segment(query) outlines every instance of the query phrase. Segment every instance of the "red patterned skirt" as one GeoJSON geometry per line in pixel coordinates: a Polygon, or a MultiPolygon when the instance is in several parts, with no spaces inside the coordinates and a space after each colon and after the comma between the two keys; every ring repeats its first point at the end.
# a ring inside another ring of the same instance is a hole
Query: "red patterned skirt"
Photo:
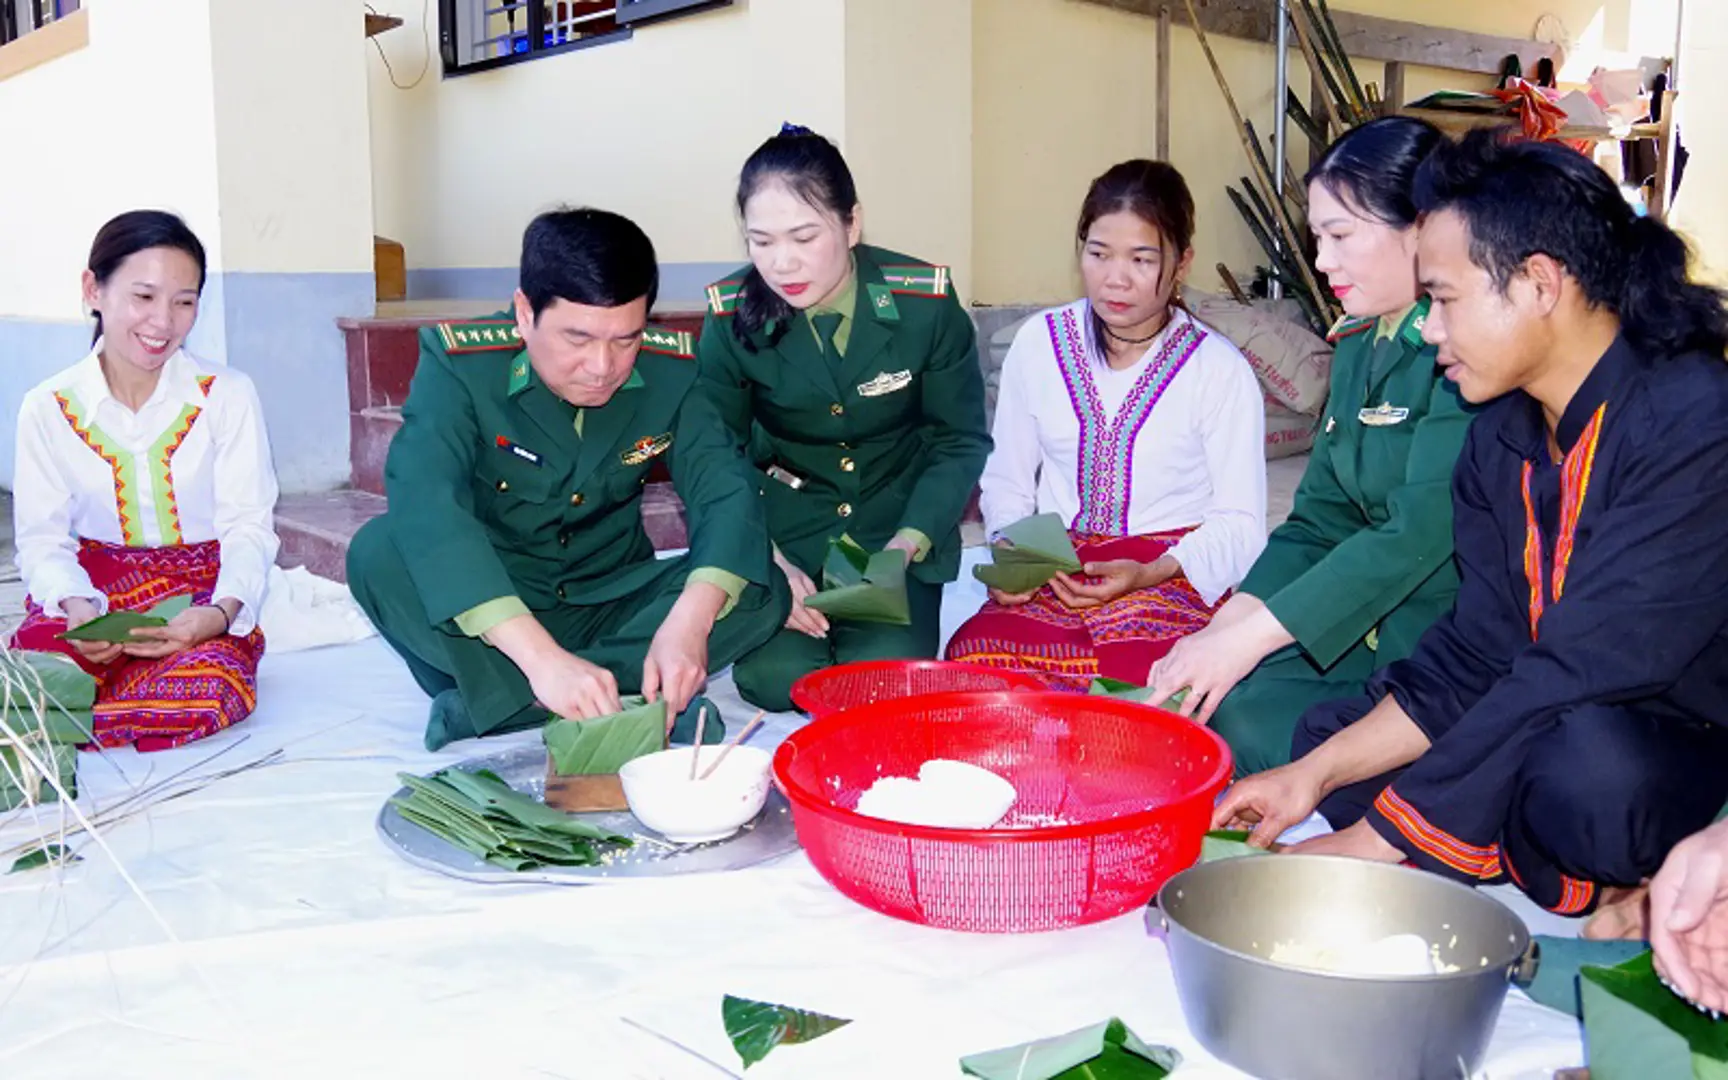
{"type": "MultiPolygon", "coordinates": [[[[1056,689],[1086,692],[1094,678],[1104,676],[1144,685],[1150,667],[1181,638],[1206,627],[1215,612],[1185,578],[1177,577],[1153,588],[1135,591],[1099,607],[1081,610],[1066,607],[1047,584],[1022,606],[1002,606],[991,600],[956,631],[945,653],[947,659],[1032,674],[1056,689]]],[[[1070,533],[1082,563],[1126,559],[1152,563],[1191,529],[1132,537],[1107,537],[1070,533]]]]}
{"type": "MultiPolygon", "coordinates": [[[[69,656],[98,679],[98,691],[92,719],[97,742],[106,747],[134,744],[140,752],[167,749],[210,735],[246,718],[255,708],[257,666],[264,652],[264,635],[256,628],[245,637],[224,635],[167,657],[146,660],[125,656],[104,666],[92,664],[56,635],[67,629],[64,618],[46,615],[32,597],[27,599],[27,618],[12,638],[12,648],[62,653],[69,656]]],[[[83,540],[77,557],[93,582],[108,598],[110,610],[144,611],[170,597],[190,593],[195,604],[210,603],[220,567],[218,542],[150,548],[115,546],[83,540]]]]}

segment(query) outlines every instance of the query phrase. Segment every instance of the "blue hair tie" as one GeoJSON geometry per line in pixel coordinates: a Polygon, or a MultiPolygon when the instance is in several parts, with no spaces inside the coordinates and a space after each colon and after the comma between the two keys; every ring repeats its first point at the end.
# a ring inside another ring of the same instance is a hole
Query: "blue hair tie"
{"type": "Polygon", "coordinates": [[[816,134],[810,129],[801,125],[785,122],[782,127],[779,133],[782,137],[793,136],[810,136],[816,134]]]}

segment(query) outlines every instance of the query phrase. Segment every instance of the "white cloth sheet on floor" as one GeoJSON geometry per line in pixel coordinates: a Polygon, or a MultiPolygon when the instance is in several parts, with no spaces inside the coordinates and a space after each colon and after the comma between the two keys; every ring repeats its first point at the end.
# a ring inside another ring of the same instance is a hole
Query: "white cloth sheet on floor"
{"type": "MultiPolygon", "coordinates": [[[[579,887],[474,885],[418,869],[399,859],[374,833],[374,818],[401,770],[420,772],[538,738],[531,733],[429,753],[420,748],[427,701],[386,646],[374,637],[354,644],[267,656],[260,672],[260,711],[240,727],[189,747],[147,756],[126,749],[82,760],[83,808],[110,805],[135,785],[244,765],[281,749],[275,762],[223,780],[109,829],[107,843],[179,941],[171,942],[104,853],[86,839],[74,843],[84,860],[64,869],[0,877],[0,1074],[9,1079],[111,1077],[569,1078],[711,1080],[725,1074],[622,1022],[639,1023],[743,1075],[721,1027],[720,999],[725,992],[821,1010],[856,1022],[807,1046],[781,1048],[748,1073],[755,1078],[958,1078],[961,1055],[1074,1029],[1116,1014],[1147,1041],[1175,1045],[1188,1057],[1183,1080],[1239,1076],[1204,1053],[1185,1029],[1164,947],[1145,933],[1140,912],[1065,933],[988,937],[933,930],[882,917],[840,896],[798,852],[768,866],[723,876],[579,887]]],[[[1493,1080],[1538,1079],[1582,1060],[1578,1024],[1511,993],[1487,1062],[1493,1080]]],[[[752,716],[724,675],[710,689],[734,731],[752,716]]],[[[943,621],[950,630],[983,596],[972,580],[951,590],[943,621]]],[[[751,744],[773,745],[800,720],[778,715],[751,744]]],[[[1570,929],[1517,902],[1545,933],[1570,929]]],[[[32,826],[14,816],[0,836],[15,843],[32,826]]]]}

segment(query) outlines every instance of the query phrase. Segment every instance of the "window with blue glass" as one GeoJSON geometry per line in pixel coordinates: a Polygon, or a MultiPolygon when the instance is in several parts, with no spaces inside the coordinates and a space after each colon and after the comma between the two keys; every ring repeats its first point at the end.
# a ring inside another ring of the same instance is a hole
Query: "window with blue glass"
{"type": "Polygon", "coordinates": [[[66,17],[80,8],[81,0],[0,0],[0,45],[10,42],[32,31],[43,28],[58,19],[66,17]]]}
{"type": "Polygon", "coordinates": [[[446,76],[467,73],[628,38],[635,28],[666,18],[730,4],[733,0],[440,0],[440,47],[446,76]]]}

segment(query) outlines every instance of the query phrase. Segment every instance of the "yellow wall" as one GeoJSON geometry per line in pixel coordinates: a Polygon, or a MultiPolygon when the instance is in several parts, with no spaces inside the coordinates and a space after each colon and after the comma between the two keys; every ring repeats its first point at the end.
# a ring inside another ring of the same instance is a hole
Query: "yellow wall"
{"type": "MultiPolygon", "coordinates": [[[[845,144],[845,0],[748,0],[734,6],[649,26],[627,40],[452,79],[440,79],[437,55],[424,81],[411,92],[394,89],[375,56],[371,63],[375,217],[380,232],[403,243],[412,269],[515,266],[522,229],[536,212],[563,202],[588,203],[628,214],[649,231],[664,262],[741,262],[743,250],[732,205],[739,168],[752,149],[787,121],[803,123],[845,144]]],[[[409,0],[374,4],[410,22],[378,38],[405,84],[418,72],[423,54],[420,3],[409,0]]]]}
{"type": "MultiPolygon", "coordinates": [[[[1072,296],[1079,287],[1073,257],[1073,223],[1089,179],[1121,159],[1154,154],[1155,21],[1073,0],[973,0],[975,299],[985,303],[1049,302],[1072,296]]],[[[1217,261],[1243,272],[1263,259],[1223,190],[1236,185],[1248,166],[1217,87],[1192,31],[1178,27],[1173,33],[1171,160],[1183,170],[1197,199],[1196,285],[1215,289],[1217,261]]],[[[1587,50],[1603,48],[1662,56],[1673,52],[1675,0],[1348,0],[1335,8],[1470,31],[1529,37],[1540,14],[1553,13],[1587,50]]],[[[1230,39],[1211,39],[1243,115],[1269,140],[1273,114],[1273,51],[1267,46],[1230,39]]],[[[1482,87],[1489,80],[1414,67],[1406,75],[1411,98],[1444,87],[1482,87]]],[[[1292,53],[1292,84],[1306,101],[1308,79],[1298,54],[1292,53]]],[[[1294,164],[1306,162],[1306,149],[1299,136],[1292,139],[1294,164]]],[[[1380,81],[1380,64],[1361,64],[1362,79],[1380,81]]]]}
{"type": "Polygon", "coordinates": [[[972,5],[969,0],[852,0],[846,6],[845,150],[865,208],[866,239],[871,243],[952,267],[961,296],[973,294],[974,219],[970,211],[973,189],[972,5]]]}
{"type": "Polygon", "coordinates": [[[74,322],[82,317],[79,280],[93,236],[102,223],[120,211],[141,207],[161,207],[180,212],[216,255],[220,239],[210,46],[209,0],[86,0],[90,23],[90,46],[0,82],[0,142],[7,165],[0,169],[0,318],[74,322]]]}
{"type": "Polygon", "coordinates": [[[1705,2],[1686,5],[1685,45],[1679,63],[1679,77],[1684,88],[1677,114],[1690,158],[1671,221],[1693,242],[1703,276],[1728,285],[1728,207],[1724,206],[1722,192],[1728,188],[1728,126],[1721,121],[1714,105],[1728,99],[1728,4],[1705,2]]]}
{"type": "Polygon", "coordinates": [[[215,98],[223,267],[230,272],[369,272],[372,268],[369,142],[365,53],[360,10],[353,0],[215,0],[210,6],[212,57],[205,65],[222,91],[215,98]]]}

